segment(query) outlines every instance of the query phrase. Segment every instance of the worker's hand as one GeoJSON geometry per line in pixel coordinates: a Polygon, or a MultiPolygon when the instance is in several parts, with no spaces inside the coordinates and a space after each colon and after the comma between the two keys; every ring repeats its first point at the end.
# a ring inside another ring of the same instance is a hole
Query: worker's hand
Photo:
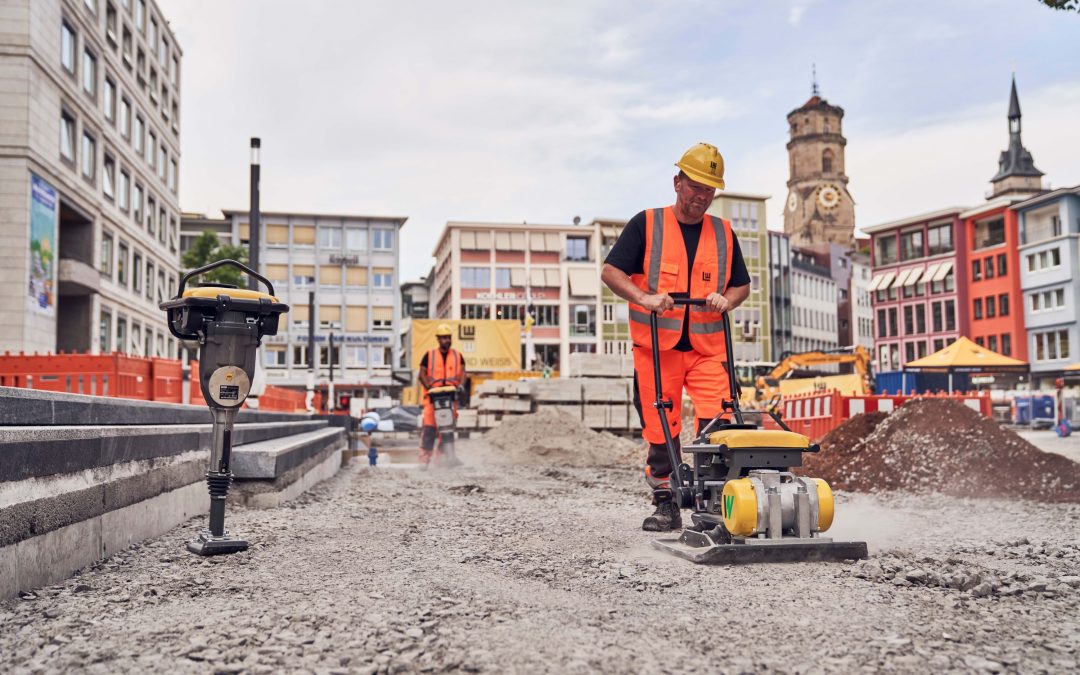
{"type": "Polygon", "coordinates": [[[647,294],[643,296],[638,304],[650,311],[662,313],[674,307],[674,301],[671,296],[665,293],[659,294],[647,294]]]}
{"type": "Polygon", "coordinates": [[[714,311],[723,313],[729,309],[730,304],[728,300],[723,294],[713,292],[706,296],[706,305],[714,311]]]}

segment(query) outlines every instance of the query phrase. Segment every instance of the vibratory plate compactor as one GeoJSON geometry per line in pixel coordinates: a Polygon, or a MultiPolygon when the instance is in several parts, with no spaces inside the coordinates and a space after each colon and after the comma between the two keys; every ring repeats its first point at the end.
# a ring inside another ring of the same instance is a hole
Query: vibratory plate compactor
{"type": "MultiPolygon", "coordinates": [[[[693,456],[693,468],[681,461],[665,413],[673,408],[671,400],[663,400],[657,341],[657,314],[651,316],[655,388],[658,396],[655,402],[673,469],[670,482],[674,498],[681,508],[692,508],[691,523],[679,537],[654,540],[654,547],[697,563],[730,564],[764,562],[830,561],[867,558],[866,542],[840,542],[821,536],[832,524],[834,512],[833,493],[824,480],[793,475],[789,470],[802,464],[802,453],[820,451],[806,436],[791,431],[776,414],[768,413],[781,429],[765,430],[744,421],[744,416],[763,413],[740,410],[728,315],[723,315],[731,401],[724,401],[724,408],[684,450],[693,456]]],[[[676,305],[705,305],[702,299],[675,298],[676,305]]]]}

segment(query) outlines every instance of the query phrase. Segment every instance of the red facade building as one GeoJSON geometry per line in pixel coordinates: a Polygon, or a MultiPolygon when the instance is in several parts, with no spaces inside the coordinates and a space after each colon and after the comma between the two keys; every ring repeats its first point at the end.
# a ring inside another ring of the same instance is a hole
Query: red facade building
{"type": "Polygon", "coordinates": [[[871,255],[872,277],[869,288],[874,310],[875,359],[877,372],[899,371],[903,364],[942,349],[969,330],[969,314],[965,301],[969,276],[964,273],[968,266],[962,218],[963,206],[945,209],[862,229],[872,237],[871,255]]]}
{"type": "Polygon", "coordinates": [[[970,320],[969,337],[979,345],[1004,355],[1027,361],[1027,346],[1020,280],[1017,215],[1009,206],[1020,198],[1003,197],[961,213],[964,247],[967,252],[968,264],[962,272],[968,278],[967,309],[970,320]]]}

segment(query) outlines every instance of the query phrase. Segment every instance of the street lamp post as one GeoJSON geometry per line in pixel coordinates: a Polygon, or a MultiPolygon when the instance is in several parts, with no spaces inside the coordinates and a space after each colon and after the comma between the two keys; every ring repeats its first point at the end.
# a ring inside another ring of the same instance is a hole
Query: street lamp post
{"type": "MultiPolygon", "coordinates": [[[[256,271],[260,270],[259,257],[261,240],[260,213],[260,161],[261,139],[253,136],[250,140],[251,155],[250,174],[250,201],[249,224],[249,255],[251,268],[256,271]]],[[[248,284],[249,288],[258,289],[258,281],[249,275],[248,284]]]]}

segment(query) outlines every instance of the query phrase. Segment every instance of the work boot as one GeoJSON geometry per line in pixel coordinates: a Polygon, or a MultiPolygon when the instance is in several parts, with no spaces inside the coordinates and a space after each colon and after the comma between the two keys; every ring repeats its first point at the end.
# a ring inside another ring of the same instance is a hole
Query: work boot
{"type": "Polygon", "coordinates": [[[674,501],[670,490],[655,490],[653,500],[657,507],[653,514],[644,519],[642,526],[643,531],[662,532],[682,529],[681,511],[674,501]]]}

